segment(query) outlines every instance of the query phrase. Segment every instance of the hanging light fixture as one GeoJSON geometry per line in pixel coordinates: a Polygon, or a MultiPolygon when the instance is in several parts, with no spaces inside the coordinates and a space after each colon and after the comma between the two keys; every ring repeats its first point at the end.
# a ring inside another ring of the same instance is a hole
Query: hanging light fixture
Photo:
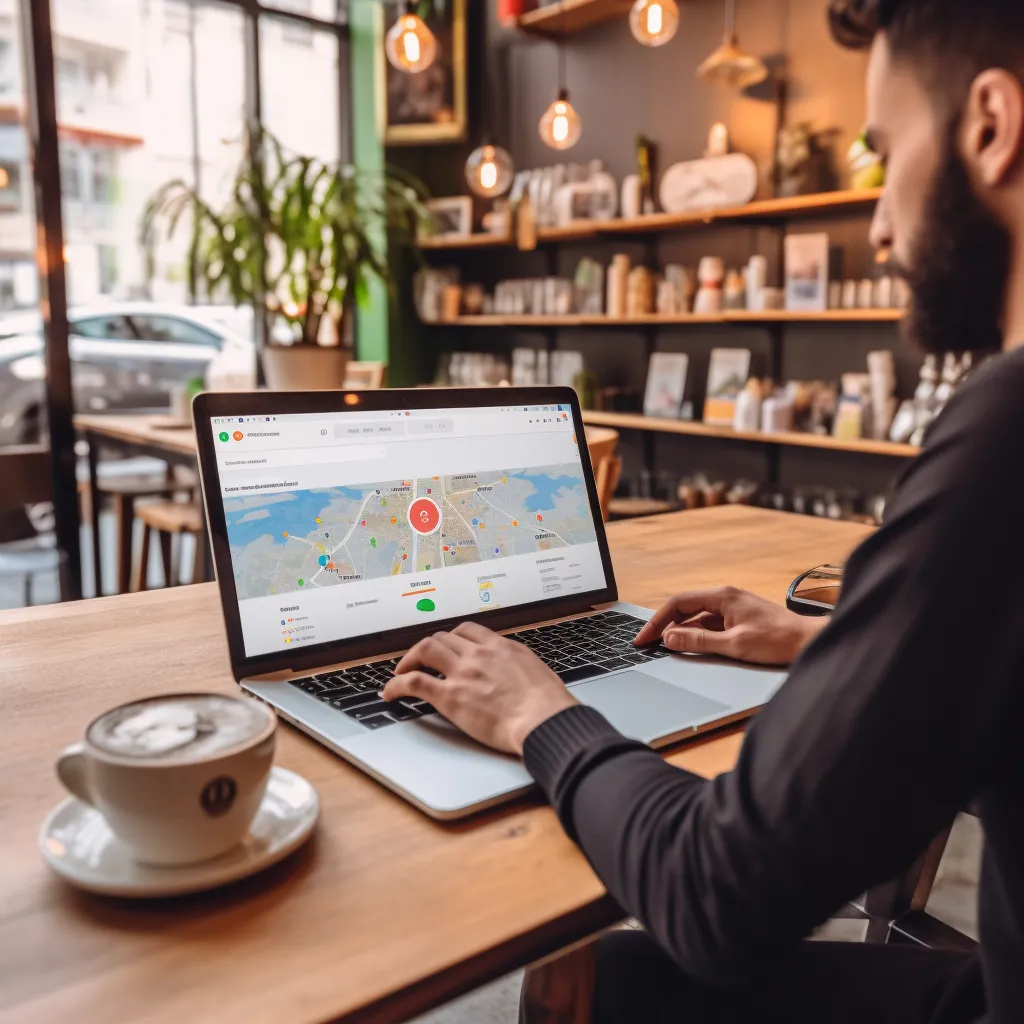
{"type": "Polygon", "coordinates": [[[630,28],[634,37],[642,44],[649,47],[656,47],[666,44],[674,37],[678,29],[679,13],[676,0],[635,0],[629,15],[630,28]]]}
{"type": "Polygon", "coordinates": [[[468,186],[477,195],[484,198],[495,198],[504,194],[512,184],[515,170],[512,156],[504,149],[486,142],[471,153],[467,159],[465,167],[465,175],[468,186]]]}
{"type": "Polygon", "coordinates": [[[563,33],[558,43],[558,65],[559,87],[558,96],[541,117],[538,126],[540,137],[545,144],[556,150],[565,150],[574,146],[579,139],[582,131],[581,119],[569,101],[569,94],[565,84],[566,79],[564,34],[565,28],[563,23],[563,33]]]}
{"type": "Polygon", "coordinates": [[[437,50],[436,38],[416,12],[413,0],[407,0],[405,8],[387,34],[385,41],[385,53],[390,64],[398,70],[406,73],[415,74],[423,71],[432,65],[436,58],[437,50]]]}
{"type": "Polygon", "coordinates": [[[738,38],[735,31],[735,0],[726,0],[726,28],[723,43],[698,69],[698,77],[708,83],[740,90],[765,81],[769,75],[768,67],[758,58],[743,51],[738,44],[738,38]]]}

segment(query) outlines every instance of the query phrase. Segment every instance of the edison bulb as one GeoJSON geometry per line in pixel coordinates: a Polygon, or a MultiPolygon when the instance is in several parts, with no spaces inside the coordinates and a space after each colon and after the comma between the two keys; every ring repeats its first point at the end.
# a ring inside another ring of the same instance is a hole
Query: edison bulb
{"type": "Polygon", "coordinates": [[[436,58],[437,44],[434,35],[418,15],[410,10],[400,16],[387,34],[385,42],[385,53],[390,64],[402,72],[414,74],[421,72],[431,66],[436,58]]]}
{"type": "Polygon", "coordinates": [[[556,150],[564,150],[573,147],[579,139],[582,129],[581,120],[569,101],[567,92],[563,89],[557,100],[553,102],[541,118],[539,124],[539,133],[543,143],[556,150]]]}
{"type": "Polygon", "coordinates": [[[500,147],[486,144],[472,151],[466,162],[465,176],[470,189],[477,195],[485,198],[502,196],[512,184],[514,174],[514,163],[509,153],[500,147]]]}
{"type": "Polygon", "coordinates": [[[675,0],[636,0],[630,12],[629,21],[633,36],[642,44],[649,47],[656,47],[666,44],[674,37],[678,29],[679,13],[675,0]]]}

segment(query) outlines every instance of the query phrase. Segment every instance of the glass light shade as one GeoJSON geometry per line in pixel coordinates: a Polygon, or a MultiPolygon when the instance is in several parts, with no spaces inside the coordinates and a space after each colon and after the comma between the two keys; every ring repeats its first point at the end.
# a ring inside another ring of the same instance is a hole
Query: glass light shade
{"type": "Polygon", "coordinates": [[[540,137],[545,144],[556,150],[570,149],[579,139],[582,129],[581,120],[569,101],[567,92],[563,90],[542,116],[538,125],[540,137]]]}
{"type": "Polygon", "coordinates": [[[629,21],[633,36],[642,44],[649,47],[658,47],[670,41],[675,35],[678,29],[679,13],[676,0],[636,0],[630,12],[629,21]]]}
{"type": "Polygon", "coordinates": [[[512,184],[515,169],[513,160],[509,153],[500,147],[487,144],[474,150],[467,159],[465,167],[465,176],[470,189],[477,195],[485,198],[502,196],[512,184]]]}
{"type": "Polygon", "coordinates": [[[385,52],[390,65],[403,72],[413,74],[421,72],[433,64],[437,53],[437,43],[434,35],[418,15],[411,13],[405,13],[400,16],[387,34],[385,41],[385,52]]]}

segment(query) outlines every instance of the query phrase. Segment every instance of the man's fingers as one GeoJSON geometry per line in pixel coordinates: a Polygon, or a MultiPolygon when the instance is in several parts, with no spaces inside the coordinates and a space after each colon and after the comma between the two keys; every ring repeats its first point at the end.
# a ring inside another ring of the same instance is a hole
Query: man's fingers
{"type": "Polygon", "coordinates": [[[662,639],[666,647],[676,652],[732,656],[735,637],[732,631],[718,632],[699,627],[695,628],[688,625],[668,629],[662,639]]]}
{"type": "Polygon", "coordinates": [[[431,704],[436,704],[439,693],[444,684],[435,677],[419,671],[409,671],[399,675],[395,675],[390,679],[381,692],[382,698],[387,701],[392,701],[402,697],[413,697],[420,698],[431,704]]]}
{"type": "Polygon", "coordinates": [[[496,636],[493,632],[477,622],[465,621],[457,626],[452,632],[456,636],[477,643],[484,643],[496,636]]]}
{"type": "Polygon", "coordinates": [[[456,645],[461,642],[441,634],[437,634],[421,641],[408,651],[399,662],[395,670],[396,675],[425,668],[429,668],[446,675],[451,673],[458,661],[460,653],[456,645]]]}
{"type": "Polygon", "coordinates": [[[636,637],[634,643],[640,646],[658,641],[668,627],[706,612],[720,616],[724,616],[726,602],[736,592],[731,588],[720,588],[676,595],[657,611],[636,637]]]}

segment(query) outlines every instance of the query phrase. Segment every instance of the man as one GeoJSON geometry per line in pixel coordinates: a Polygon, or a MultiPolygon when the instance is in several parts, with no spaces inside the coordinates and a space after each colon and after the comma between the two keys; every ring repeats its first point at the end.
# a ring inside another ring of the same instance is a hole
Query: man
{"type": "Polygon", "coordinates": [[[663,637],[675,649],[777,663],[795,659],[788,681],[749,728],[736,770],[710,783],[668,766],[653,752],[620,736],[598,713],[582,706],[530,652],[473,624],[425,641],[406,656],[386,696],[421,695],[482,743],[520,754],[608,889],[646,931],[613,933],[599,948],[595,1019],[602,1022],[927,1022],[937,1024],[1024,1022],[1024,577],[1024,372],[1024,254],[1024,3],[1019,0],[833,0],[829,16],[840,43],[872,46],[867,85],[871,144],[888,164],[888,185],[871,230],[875,245],[891,247],[913,290],[910,332],[926,350],[1004,349],[961,388],[898,483],[883,527],[850,558],[839,608],[823,632],[752,596],[731,591],[678,596],[659,612],[637,642],[663,637]],[[981,956],[910,948],[801,942],[847,900],[901,872],[971,799],[979,806],[988,842],[980,892],[981,956]]]}

